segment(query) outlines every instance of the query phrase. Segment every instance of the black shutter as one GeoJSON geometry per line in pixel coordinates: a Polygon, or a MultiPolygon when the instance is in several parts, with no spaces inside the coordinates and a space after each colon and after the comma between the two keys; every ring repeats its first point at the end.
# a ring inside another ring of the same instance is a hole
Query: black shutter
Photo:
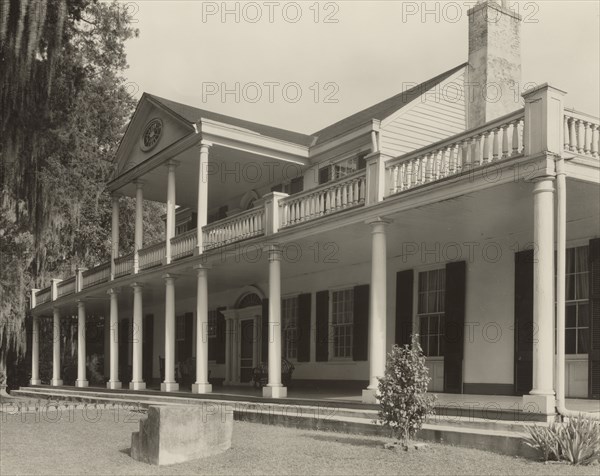
{"type": "Polygon", "coordinates": [[[413,332],[413,289],[414,271],[413,273],[413,269],[397,272],[396,277],[396,306],[395,337],[395,343],[400,346],[407,344],[411,345],[411,336],[413,332]]]}
{"type": "MultiPolygon", "coordinates": [[[[368,360],[369,324],[370,285],[361,285],[354,287],[354,304],[353,327],[353,361],[364,361],[368,360]]],[[[374,316],[377,320],[380,316],[374,316]]],[[[382,317],[386,320],[386,315],[382,317]]]]}
{"type": "Polygon", "coordinates": [[[515,253],[515,288],[514,321],[515,354],[514,358],[515,376],[515,393],[519,395],[527,394],[532,389],[533,381],[532,377],[533,371],[533,268],[534,253],[532,249],[515,253]]]}
{"type": "Polygon", "coordinates": [[[276,185],[272,187],[271,188],[271,192],[282,192],[283,188],[283,184],[279,183],[281,184],[276,185]]]}
{"type": "Polygon", "coordinates": [[[360,153],[357,159],[357,170],[361,170],[366,168],[366,157],[368,154],[368,152],[360,153]]]}
{"type": "Polygon", "coordinates": [[[331,167],[332,166],[328,165],[327,166],[320,168],[318,174],[319,184],[323,184],[329,182],[330,180],[330,173],[331,167]]]}
{"type": "Polygon", "coordinates": [[[222,311],[226,309],[225,307],[221,307],[217,308],[216,327],[216,338],[210,339],[209,337],[209,360],[215,360],[217,364],[225,364],[226,346],[226,324],[225,317],[222,311]],[[212,354],[210,353],[212,348],[212,354]]]}
{"type": "Polygon", "coordinates": [[[465,306],[466,284],[466,261],[447,263],[446,268],[445,311],[444,340],[444,393],[462,393],[463,379],[462,371],[464,339],[465,306]]]}
{"type": "Polygon", "coordinates": [[[303,189],[304,181],[302,176],[294,178],[293,178],[290,183],[290,194],[295,194],[303,191],[303,189]]]}
{"type": "Polygon", "coordinates": [[[311,294],[309,293],[298,295],[298,311],[297,334],[297,358],[298,362],[310,362],[311,320],[311,294]]]}
{"type": "Polygon", "coordinates": [[[152,314],[150,314],[145,316],[143,328],[143,378],[145,382],[150,383],[152,380],[153,349],[154,335],[154,319],[152,314]]]}
{"type": "Polygon", "coordinates": [[[190,224],[188,230],[192,230],[197,228],[197,214],[196,212],[192,212],[191,215],[191,219],[190,224]]]}
{"type": "Polygon", "coordinates": [[[119,377],[122,382],[128,382],[132,379],[129,370],[129,356],[131,348],[130,343],[132,339],[132,330],[131,323],[129,318],[120,319],[119,326],[119,377]]]}
{"type": "Polygon", "coordinates": [[[268,364],[269,338],[269,299],[265,298],[262,302],[262,311],[261,334],[261,361],[268,364]]]}
{"type": "Polygon", "coordinates": [[[185,321],[185,333],[183,347],[183,361],[193,356],[193,333],[194,313],[186,313],[184,317],[185,321]]]}
{"type": "Polygon", "coordinates": [[[316,361],[328,361],[329,327],[329,291],[321,291],[316,293],[316,361]]]}
{"type": "Polygon", "coordinates": [[[590,314],[589,318],[590,326],[589,332],[590,338],[589,347],[590,351],[588,355],[589,361],[589,382],[588,386],[590,398],[600,398],[600,239],[596,238],[589,241],[589,309],[590,314]]]}

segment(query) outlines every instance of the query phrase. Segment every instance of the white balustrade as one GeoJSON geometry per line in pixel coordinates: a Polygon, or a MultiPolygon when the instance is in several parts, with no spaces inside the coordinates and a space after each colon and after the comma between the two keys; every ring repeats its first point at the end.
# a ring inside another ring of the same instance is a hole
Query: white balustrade
{"type": "Polygon", "coordinates": [[[599,119],[575,111],[565,110],[564,119],[564,150],[588,157],[597,159],[599,156],[600,142],[600,123],[599,119]]]}
{"type": "Polygon", "coordinates": [[[481,166],[521,155],[524,149],[523,142],[524,111],[520,110],[476,129],[468,131],[386,162],[386,196],[470,170],[475,167],[481,166]]]}
{"type": "Polygon", "coordinates": [[[329,182],[318,187],[284,198],[280,200],[280,212],[281,228],[308,221],[337,212],[358,206],[364,205],[366,192],[366,176],[365,171],[361,170],[334,182],[329,182]]]}
{"type": "Polygon", "coordinates": [[[62,281],[57,284],[57,296],[60,297],[75,293],[76,289],[75,290],[76,284],[76,277],[74,276],[62,281]]]}
{"type": "Polygon", "coordinates": [[[88,288],[97,284],[107,282],[110,278],[110,263],[108,262],[103,264],[85,271],[82,274],[83,280],[82,289],[88,288]]]}
{"type": "Polygon", "coordinates": [[[50,301],[51,299],[51,287],[47,287],[37,292],[35,302],[36,300],[36,306],[38,306],[45,303],[50,301]]]}
{"type": "Polygon", "coordinates": [[[166,242],[160,242],[139,250],[139,269],[142,270],[161,265],[166,257],[166,242]]]}
{"type": "Polygon", "coordinates": [[[197,231],[198,230],[194,229],[179,235],[171,239],[171,245],[172,259],[175,260],[185,257],[192,256],[197,243],[197,231]]]}
{"type": "Polygon", "coordinates": [[[133,273],[134,258],[134,254],[133,252],[121,257],[120,257],[115,260],[115,277],[119,277],[127,275],[133,273]]]}
{"type": "Polygon", "coordinates": [[[257,236],[263,235],[265,231],[265,211],[264,207],[258,207],[252,209],[216,222],[203,227],[203,245],[205,250],[215,248],[257,236]]]}

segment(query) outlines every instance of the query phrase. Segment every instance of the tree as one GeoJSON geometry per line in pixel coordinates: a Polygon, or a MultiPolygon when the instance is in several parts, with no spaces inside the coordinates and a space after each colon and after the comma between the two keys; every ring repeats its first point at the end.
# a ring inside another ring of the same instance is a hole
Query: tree
{"type": "MultiPolygon", "coordinates": [[[[5,380],[6,351],[13,348],[21,355],[25,349],[24,319],[27,313],[27,290],[32,287],[43,288],[48,284],[48,278],[71,275],[77,265],[92,267],[108,259],[110,247],[110,198],[104,188],[113,170],[112,161],[128,119],[133,110],[134,99],[128,95],[123,72],[127,66],[123,43],[139,33],[131,25],[131,17],[124,5],[93,0],[0,0],[0,57],[2,76],[0,80],[0,216],[0,248],[2,259],[0,274],[0,386],[5,380]]],[[[122,217],[124,223],[133,221],[133,202],[125,202],[122,217]]],[[[162,214],[149,211],[147,216],[156,222],[162,214]]]]}

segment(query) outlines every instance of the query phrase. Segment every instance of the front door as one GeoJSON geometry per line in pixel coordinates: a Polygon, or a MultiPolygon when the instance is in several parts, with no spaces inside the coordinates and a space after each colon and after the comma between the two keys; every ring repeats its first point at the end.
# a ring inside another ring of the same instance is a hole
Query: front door
{"type": "Polygon", "coordinates": [[[254,365],[254,346],[255,342],[254,327],[254,319],[246,319],[240,321],[240,383],[249,383],[252,379],[252,372],[254,365]]]}

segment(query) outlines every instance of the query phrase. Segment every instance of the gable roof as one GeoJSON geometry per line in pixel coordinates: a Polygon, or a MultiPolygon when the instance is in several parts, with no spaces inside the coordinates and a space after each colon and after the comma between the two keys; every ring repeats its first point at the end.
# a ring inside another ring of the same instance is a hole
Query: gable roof
{"type": "Polygon", "coordinates": [[[462,64],[439,75],[414,87],[349,116],[312,134],[317,137],[315,145],[326,141],[345,132],[361,125],[373,119],[382,120],[389,116],[423,94],[441,83],[466,66],[467,62],[462,64]]]}
{"type": "Polygon", "coordinates": [[[364,124],[372,120],[383,120],[399,110],[429,90],[437,86],[468,64],[464,63],[429,80],[349,116],[314,133],[309,135],[245,120],[234,117],[198,108],[166,99],[149,93],[143,94],[165,106],[188,123],[193,124],[204,118],[250,130],[259,134],[308,147],[322,143],[364,124]]]}
{"type": "Polygon", "coordinates": [[[314,140],[312,136],[262,124],[253,122],[222,114],[198,108],[173,101],[151,94],[146,93],[147,96],[162,104],[186,121],[193,124],[197,123],[202,118],[204,118],[246,129],[273,138],[305,146],[310,146],[314,140]]]}

